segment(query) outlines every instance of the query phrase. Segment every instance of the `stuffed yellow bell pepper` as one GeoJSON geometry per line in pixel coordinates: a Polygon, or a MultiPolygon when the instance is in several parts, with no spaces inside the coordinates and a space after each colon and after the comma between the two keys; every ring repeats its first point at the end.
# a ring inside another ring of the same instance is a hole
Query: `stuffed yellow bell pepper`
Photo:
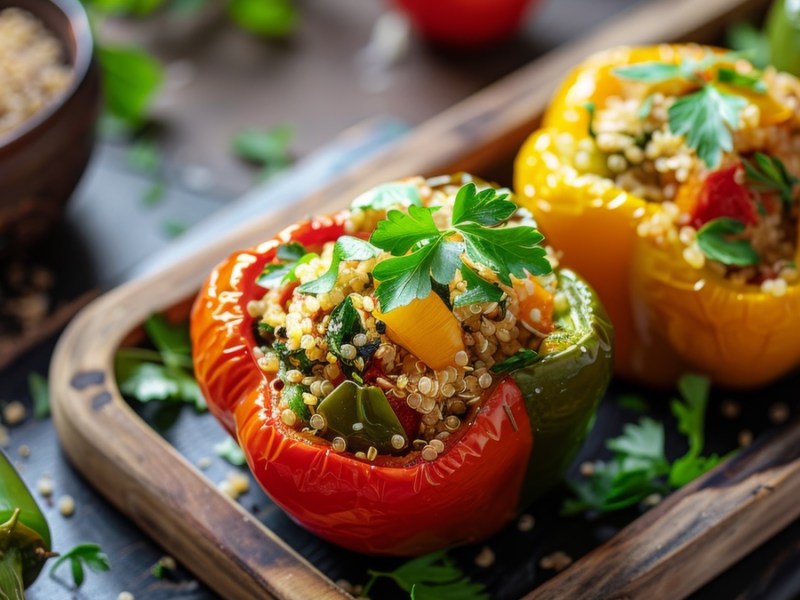
{"type": "Polygon", "coordinates": [[[800,202],[800,81],[770,68],[760,72],[739,56],[722,50],[692,45],[663,45],[638,48],[618,48],[594,55],[572,72],[557,92],[540,129],[526,141],[515,162],[515,183],[520,201],[531,210],[551,244],[563,251],[562,262],[588,279],[608,309],[617,332],[616,369],[621,376],[656,385],[672,384],[678,374],[688,369],[703,371],[723,386],[745,388],[767,383],[800,365],[800,285],[798,275],[798,206],[800,202]]]}

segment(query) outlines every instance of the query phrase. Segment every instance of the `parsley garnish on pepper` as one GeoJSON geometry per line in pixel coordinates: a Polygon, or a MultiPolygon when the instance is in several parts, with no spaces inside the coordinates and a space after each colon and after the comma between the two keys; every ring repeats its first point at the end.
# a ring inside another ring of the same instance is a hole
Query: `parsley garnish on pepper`
{"type": "Polygon", "coordinates": [[[780,159],[761,153],[754,153],[752,160],[742,159],[748,184],[752,190],[763,192],[777,192],[786,208],[791,208],[793,201],[793,190],[800,180],[789,173],[780,159]]]}
{"type": "Polygon", "coordinates": [[[760,264],[760,257],[748,240],[742,239],[736,237],[744,231],[746,227],[744,223],[736,219],[728,217],[719,217],[704,224],[697,232],[697,242],[700,249],[707,258],[717,261],[725,265],[742,267],[760,264]]]}
{"type": "MultiPolygon", "coordinates": [[[[380,222],[370,239],[371,243],[395,256],[377,263],[373,273],[379,284],[376,289],[376,295],[384,312],[408,304],[416,298],[425,299],[432,291],[432,280],[443,284],[449,284],[457,271],[465,265],[464,256],[473,264],[480,264],[493,271],[501,282],[511,285],[510,275],[525,279],[528,274],[539,275],[550,273],[552,269],[540,244],[544,237],[535,229],[528,226],[508,226],[507,222],[517,208],[507,194],[488,189],[479,192],[474,183],[468,183],[459,190],[455,199],[451,226],[440,231],[432,217],[439,207],[424,207],[410,206],[408,212],[389,211],[386,220],[380,222]]],[[[473,280],[471,298],[473,302],[487,302],[497,300],[496,288],[484,280],[485,285],[475,285],[474,280],[481,277],[473,271],[466,277],[473,280]]]]}
{"type": "Polygon", "coordinates": [[[677,99],[668,109],[668,127],[673,134],[685,136],[686,143],[695,150],[699,158],[711,169],[720,165],[723,151],[731,151],[733,146],[732,133],[738,126],[739,114],[748,102],[744,97],[724,91],[716,84],[721,83],[759,93],[766,93],[766,86],[760,77],[754,74],[744,74],[727,67],[720,67],[715,74],[715,80],[709,80],[705,73],[714,65],[735,60],[736,56],[729,53],[718,55],[710,54],[698,61],[687,59],[680,64],[657,62],[645,62],[614,69],[614,74],[620,78],[653,84],[679,79],[692,82],[699,86],[698,90],[677,99]]]}

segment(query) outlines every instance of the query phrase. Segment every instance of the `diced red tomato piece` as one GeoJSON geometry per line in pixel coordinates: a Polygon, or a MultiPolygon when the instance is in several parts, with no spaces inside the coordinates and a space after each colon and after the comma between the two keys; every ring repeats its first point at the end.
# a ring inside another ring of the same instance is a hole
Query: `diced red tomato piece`
{"type": "Polygon", "coordinates": [[[756,223],[758,218],[755,203],[748,189],[736,181],[736,172],[741,168],[738,164],[730,167],[712,172],[708,175],[701,188],[697,202],[692,213],[692,225],[698,229],[711,220],[722,217],[728,217],[736,219],[750,225],[756,223]]]}

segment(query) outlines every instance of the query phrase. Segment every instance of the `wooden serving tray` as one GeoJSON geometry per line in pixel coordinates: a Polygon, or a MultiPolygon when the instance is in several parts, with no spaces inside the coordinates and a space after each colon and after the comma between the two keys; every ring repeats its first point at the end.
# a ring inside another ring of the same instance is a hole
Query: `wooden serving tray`
{"type": "MultiPolygon", "coordinates": [[[[362,191],[375,184],[410,174],[430,175],[464,170],[509,183],[510,164],[518,147],[536,125],[557,82],[567,70],[592,52],[615,45],[687,40],[717,40],[727,23],[764,9],[768,0],[653,0],[634,9],[588,37],[553,52],[423,124],[389,150],[288,209],[249,224],[196,254],[192,260],[149,278],[132,282],[102,296],[75,318],[59,342],[50,370],[53,418],[68,457],[94,487],[224,598],[344,598],[348,595],[242,507],[219,492],[213,484],[133,412],[120,395],[114,378],[113,359],[120,344],[152,313],[167,311],[185,314],[196,290],[215,264],[233,250],[256,244],[304,215],[341,209],[362,191]]],[[[670,497],[560,575],[531,592],[526,598],[586,598],[685,597],[800,516],[800,423],[773,434],[670,497]]]]}

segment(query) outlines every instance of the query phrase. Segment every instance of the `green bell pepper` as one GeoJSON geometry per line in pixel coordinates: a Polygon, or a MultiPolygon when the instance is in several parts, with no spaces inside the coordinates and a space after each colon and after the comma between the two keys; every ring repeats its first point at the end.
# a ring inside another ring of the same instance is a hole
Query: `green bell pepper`
{"type": "Polygon", "coordinates": [[[5,454],[0,450],[0,599],[20,599],[24,597],[23,591],[36,580],[46,560],[52,556],[50,530],[43,514],[26,486],[5,454]]]}
{"type": "Polygon", "coordinates": [[[511,373],[525,400],[534,438],[534,459],[529,464],[520,502],[522,508],[555,485],[575,456],[592,425],[597,407],[611,378],[612,360],[613,327],[599,299],[586,282],[571,271],[561,269],[559,273],[559,289],[564,297],[556,304],[555,317],[556,328],[553,333],[542,341],[539,351],[541,360],[511,373]]]}

